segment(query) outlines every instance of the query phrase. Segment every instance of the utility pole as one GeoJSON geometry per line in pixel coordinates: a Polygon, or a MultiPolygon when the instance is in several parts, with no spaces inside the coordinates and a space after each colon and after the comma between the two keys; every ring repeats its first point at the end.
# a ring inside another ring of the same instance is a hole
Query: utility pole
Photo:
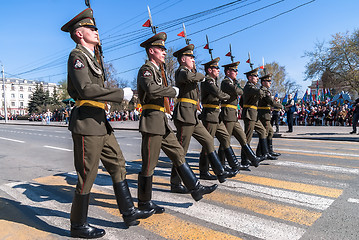
{"type": "Polygon", "coordinates": [[[5,118],[5,122],[6,124],[8,120],[7,111],[6,98],[5,83],[5,78],[4,67],[2,63],[1,62],[2,68],[2,74],[3,86],[4,102],[4,108],[5,118]]]}

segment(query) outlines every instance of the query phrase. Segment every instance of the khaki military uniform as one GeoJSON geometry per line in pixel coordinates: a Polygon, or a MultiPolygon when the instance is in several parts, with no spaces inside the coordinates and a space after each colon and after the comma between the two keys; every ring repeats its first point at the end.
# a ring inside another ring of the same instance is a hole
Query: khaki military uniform
{"type": "Polygon", "coordinates": [[[89,193],[97,174],[98,164],[100,159],[110,174],[114,182],[119,182],[124,180],[126,175],[125,162],[122,152],[115,138],[111,127],[106,118],[104,101],[122,102],[123,96],[123,90],[115,88],[104,88],[103,70],[95,59],[87,49],[78,44],[75,49],[71,51],[68,61],[68,94],[76,101],[76,105],[71,112],[69,127],[68,127],[72,134],[74,146],[74,156],[75,166],[78,177],[78,182],[76,188],[76,193],[81,194],[85,194],[89,193]]]}
{"type": "Polygon", "coordinates": [[[141,146],[142,162],[141,176],[152,176],[154,172],[154,169],[158,162],[160,152],[161,148],[177,168],[185,162],[185,155],[182,147],[177,140],[177,139],[168,123],[168,120],[164,112],[164,97],[174,98],[176,94],[175,88],[165,86],[161,74],[160,68],[150,61],[147,61],[140,69],[138,73],[137,81],[138,95],[142,105],[143,110],[141,116],[139,130],[142,134],[142,144],[141,146]]]}
{"type": "Polygon", "coordinates": [[[230,136],[233,135],[239,142],[242,146],[247,144],[246,136],[243,129],[238,121],[238,96],[242,95],[243,91],[238,85],[237,81],[234,81],[226,76],[222,81],[221,86],[221,91],[228,94],[231,97],[227,100],[222,102],[221,107],[221,111],[220,116],[223,121],[230,136]]]}
{"type": "Polygon", "coordinates": [[[253,135],[253,131],[256,130],[259,135],[259,138],[266,139],[266,132],[264,127],[258,119],[257,112],[258,102],[264,95],[263,91],[258,88],[252,83],[248,81],[245,86],[243,90],[243,95],[241,99],[242,107],[243,107],[242,116],[244,121],[245,131],[248,145],[250,143],[253,135]]]}
{"type": "Polygon", "coordinates": [[[221,101],[229,100],[230,96],[220,90],[215,79],[207,75],[205,81],[201,83],[201,98],[203,109],[201,115],[201,119],[204,125],[212,137],[216,136],[219,141],[224,148],[230,148],[230,136],[224,124],[220,119],[220,105],[221,101]]]}
{"type": "Polygon", "coordinates": [[[213,138],[211,138],[208,132],[198,118],[197,111],[197,103],[199,96],[198,82],[202,82],[205,77],[202,73],[194,73],[185,67],[180,66],[175,73],[175,77],[176,85],[180,90],[178,98],[178,102],[175,107],[173,115],[174,122],[177,129],[177,138],[184,149],[185,154],[187,153],[190,142],[192,136],[204,147],[207,153],[214,152],[214,143],[213,138]]]}
{"type": "Polygon", "coordinates": [[[268,139],[272,139],[274,132],[271,123],[270,124],[271,118],[271,108],[273,107],[279,109],[283,108],[281,107],[283,106],[279,103],[274,101],[272,97],[271,93],[268,88],[267,88],[263,86],[262,85],[260,89],[264,92],[264,97],[261,98],[258,103],[258,117],[260,121],[265,128],[266,130],[266,134],[268,139]]]}

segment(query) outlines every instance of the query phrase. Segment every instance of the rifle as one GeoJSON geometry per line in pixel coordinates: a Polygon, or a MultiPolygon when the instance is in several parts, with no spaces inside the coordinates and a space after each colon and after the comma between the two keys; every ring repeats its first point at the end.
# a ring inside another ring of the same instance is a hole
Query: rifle
{"type": "MultiPolygon", "coordinates": [[[[164,86],[168,87],[168,84],[165,72],[165,63],[161,64],[160,63],[161,77],[162,77],[164,86]]],[[[169,97],[164,97],[164,103],[165,113],[171,114],[170,106],[169,101],[169,97]]],[[[150,22],[150,26],[153,33],[156,34],[156,29],[157,27],[153,25],[152,18],[149,6],[147,6],[148,10],[149,18],[150,22]]]]}
{"type": "MultiPolygon", "coordinates": [[[[188,39],[187,36],[186,29],[184,23],[183,24],[183,30],[186,44],[189,45],[191,40],[192,39],[188,39]]],[[[195,73],[197,72],[196,67],[195,61],[193,64],[193,69],[192,67],[191,72],[195,73]]],[[[200,111],[201,111],[200,102],[199,98],[197,101],[197,110],[200,111]]],[[[199,93],[198,82],[197,84],[197,93],[199,97],[199,93]]]]}
{"type": "MultiPolygon", "coordinates": [[[[102,45],[99,37],[99,44],[95,46],[95,55],[98,63],[99,63],[103,70],[104,76],[104,81],[107,81],[107,76],[104,65],[102,45]]],[[[90,0],[85,0],[85,5],[90,8],[91,8],[90,0]]],[[[96,25],[95,18],[93,17],[94,24],[96,25]]]]}

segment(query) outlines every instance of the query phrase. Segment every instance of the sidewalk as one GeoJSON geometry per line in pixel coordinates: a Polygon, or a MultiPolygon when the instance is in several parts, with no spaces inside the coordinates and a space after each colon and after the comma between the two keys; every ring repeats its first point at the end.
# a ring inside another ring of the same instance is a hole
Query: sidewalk
{"type": "MultiPolygon", "coordinates": [[[[280,126],[280,132],[276,133],[274,137],[287,138],[309,139],[316,140],[346,141],[352,141],[359,142],[359,135],[355,134],[348,134],[352,131],[352,127],[334,126],[294,126],[294,131],[291,133],[286,133],[289,127],[285,126],[280,126]]],[[[56,122],[52,122],[48,125],[44,124],[41,122],[34,122],[23,120],[9,120],[6,124],[13,125],[25,125],[40,126],[63,127],[68,127],[64,123],[56,122]]],[[[131,130],[138,131],[139,121],[118,121],[116,122],[110,122],[112,126],[115,130],[131,130]]],[[[5,124],[5,121],[0,119],[0,124],[5,124]]],[[[173,129],[175,129],[172,121],[169,121],[173,129]]],[[[243,121],[239,121],[243,125],[243,121]]]]}

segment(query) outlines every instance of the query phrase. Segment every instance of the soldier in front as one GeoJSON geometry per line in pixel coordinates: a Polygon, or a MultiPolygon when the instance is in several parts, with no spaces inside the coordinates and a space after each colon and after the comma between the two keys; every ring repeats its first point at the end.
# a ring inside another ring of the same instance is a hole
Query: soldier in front
{"type": "Polygon", "coordinates": [[[71,112],[69,129],[72,133],[73,144],[74,148],[74,163],[78,179],[71,209],[71,236],[82,238],[97,238],[105,235],[105,231],[92,226],[87,223],[87,218],[90,192],[98,171],[99,160],[101,160],[104,166],[111,176],[114,190],[119,209],[127,226],[138,225],[137,219],[146,218],[153,214],[153,211],[135,209],[126,179],[125,159],[114,135],[113,130],[106,118],[105,110],[106,106],[106,101],[110,101],[120,103],[124,100],[130,100],[132,96],[132,90],[128,88],[121,89],[104,87],[104,70],[96,59],[94,52],[95,48],[99,43],[97,28],[94,23],[92,9],[88,8],[81,12],[62,27],[61,30],[70,33],[72,38],[76,44],[76,48],[71,51],[68,61],[68,85],[67,89],[69,94],[76,102],[75,106],[71,112]]]}

